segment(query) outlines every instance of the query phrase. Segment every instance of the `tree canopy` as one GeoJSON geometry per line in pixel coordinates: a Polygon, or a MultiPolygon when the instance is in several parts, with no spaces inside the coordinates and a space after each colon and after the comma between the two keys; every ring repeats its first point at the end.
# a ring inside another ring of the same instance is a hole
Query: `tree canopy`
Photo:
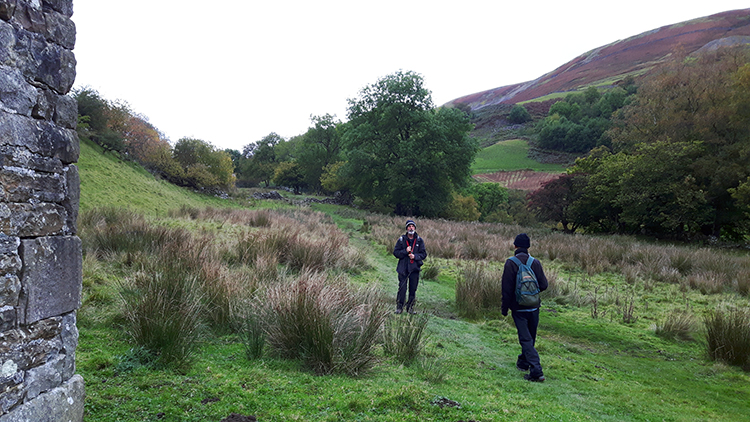
{"type": "Polygon", "coordinates": [[[452,108],[434,108],[430,91],[424,87],[423,79],[418,73],[398,71],[361,90],[358,98],[349,99],[348,121],[343,136],[347,161],[344,169],[354,194],[367,201],[371,201],[402,215],[438,215],[452,199],[454,189],[466,184],[470,175],[470,165],[477,151],[476,142],[467,136],[471,128],[467,114],[452,108]]]}
{"type": "MultiPolygon", "coordinates": [[[[748,182],[750,183],[750,85],[750,55],[747,49],[721,48],[687,57],[676,57],[647,79],[630,102],[623,101],[624,106],[613,114],[612,127],[606,134],[611,140],[611,147],[603,146],[596,148],[585,158],[579,158],[569,172],[576,175],[579,182],[566,187],[552,182],[531,197],[531,205],[540,217],[557,220],[565,225],[566,220],[587,230],[623,233],[640,233],[662,237],[689,238],[702,234],[738,239],[750,234],[748,182]],[[565,199],[566,209],[553,211],[543,209],[544,200],[555,195],[565,199]]],[[[558,112],[574,118],[574,108],[569,104],[557,108],[558,112]]],[[[613,96],[613,104],[618,105],[622,99],[613,96]]]]}

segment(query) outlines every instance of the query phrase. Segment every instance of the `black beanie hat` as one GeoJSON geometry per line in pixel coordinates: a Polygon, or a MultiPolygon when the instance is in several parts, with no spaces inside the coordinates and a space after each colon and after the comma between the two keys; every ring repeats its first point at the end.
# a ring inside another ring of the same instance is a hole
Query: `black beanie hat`
{"type": "Polygon", "coordinates": [[[517,235],[514,241],[514,245],[517,247],[524,248],[529,248],[530,246],[530,240],[527,234],[525,233],[520,233],[522,234],[517,235]]]}
{"type": "Polygon", "coordinates": [[[410,220],[407,220],[405,226],[407,229],[409,225],[414,225],[414,226],[416,230],[416,225],[414,221],[410,220]]]}

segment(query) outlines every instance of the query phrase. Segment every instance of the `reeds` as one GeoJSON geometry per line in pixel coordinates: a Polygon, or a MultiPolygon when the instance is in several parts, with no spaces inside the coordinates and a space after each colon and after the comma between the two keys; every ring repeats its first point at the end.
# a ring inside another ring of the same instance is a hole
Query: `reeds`
{"type": "Polygon", "coordinates": [[[750,370],[750,312],[746,309],[742,309],[732,306],[721,309],[710,310],[706,313],[703,319],[706,330],[706,347],[709,358],[729,364],[741,367],[745,370],[750,370]]]}
{"type": "Polygon", "coordinates": [[[480,316],[483,311],[494,309],[500,309],[502,304],[502,293],[501,272],[488,270],[484,265],[478,264],[469,264],[464,269],[462,275],[458,280],[456,284],[456,307],[460,315],[469,318],[476,318],[480,316]]]}
{"type": "Polygon", "coordinates": [[[693,340],[693,334],[697,323],[695,315],[690,311],[682,309],[673,309],[663,317],[661,321],[656,327],[655,334],[663,338],[685,340],[693,340]]]}
{"type": "Polygon", "coordinates": [[[279,284],[267,290],[261,301],[263,308],[262,318],[266,342],[274,353],[285,358],[302,359],[309,368],[319,374],[338,373],[357,375],[370,369],[375,362],[374,347],[377,343],[378,335],[386,315],[385,306],[374,289],[354,289],[341,276],[332,278],[325,274],[306,270],[294,282],[279,284]]]}
{"type": "MultiPolygon", "coordinates": [[[[407,315],[393,315],[386,321],[383,333],[383,349],[385,354],[392,357],[398,362],[407,366],[417,361],[423,352],[426,340],[424,334],[429,321],[429,314],[407,315]]],[[[425,367],[428,370],[433,369],[425,367]]]]}

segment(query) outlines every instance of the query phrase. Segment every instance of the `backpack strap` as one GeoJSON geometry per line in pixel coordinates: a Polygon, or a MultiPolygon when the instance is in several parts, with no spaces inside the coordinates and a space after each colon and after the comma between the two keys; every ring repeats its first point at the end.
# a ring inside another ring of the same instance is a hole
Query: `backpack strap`
{"type": "MultiPolygon", "coordinates": [[[[513,256],[508,259],[512,260],[515,263],[520,267],[523,263],[515,256],[513,256]]],[[[530,254],[525,265],[527,265],[530,267],[534,259],[530,254]]]]}

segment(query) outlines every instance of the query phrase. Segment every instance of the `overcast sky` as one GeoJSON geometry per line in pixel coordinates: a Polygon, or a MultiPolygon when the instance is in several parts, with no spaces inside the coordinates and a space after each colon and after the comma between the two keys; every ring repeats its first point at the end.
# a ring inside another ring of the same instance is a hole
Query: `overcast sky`
{"type": "Polygon", "coordinates": [[[356,98],[361,88],[399,70],[421,73],[436,106],[468,94],[537,78],[585,52],[652,29],[729,10],[748,8],[747,1],[722,0],[678,2],[655,0],[634,0],[622,2],[584,1],[508,1],[380,0],[376,1],[338,0],[297,1],[277,0],[130,0],[126,1],[74,0],[77,68],[76,87],[89,86],[109,100],[125,100],[174,142],[183,137],[199,138],[221,148],[240,149],[274,131],[287,139],[305,132],[310,125],[310,115],[334,114],[341,120],[346,120],[347,99],[356,98]]]}

